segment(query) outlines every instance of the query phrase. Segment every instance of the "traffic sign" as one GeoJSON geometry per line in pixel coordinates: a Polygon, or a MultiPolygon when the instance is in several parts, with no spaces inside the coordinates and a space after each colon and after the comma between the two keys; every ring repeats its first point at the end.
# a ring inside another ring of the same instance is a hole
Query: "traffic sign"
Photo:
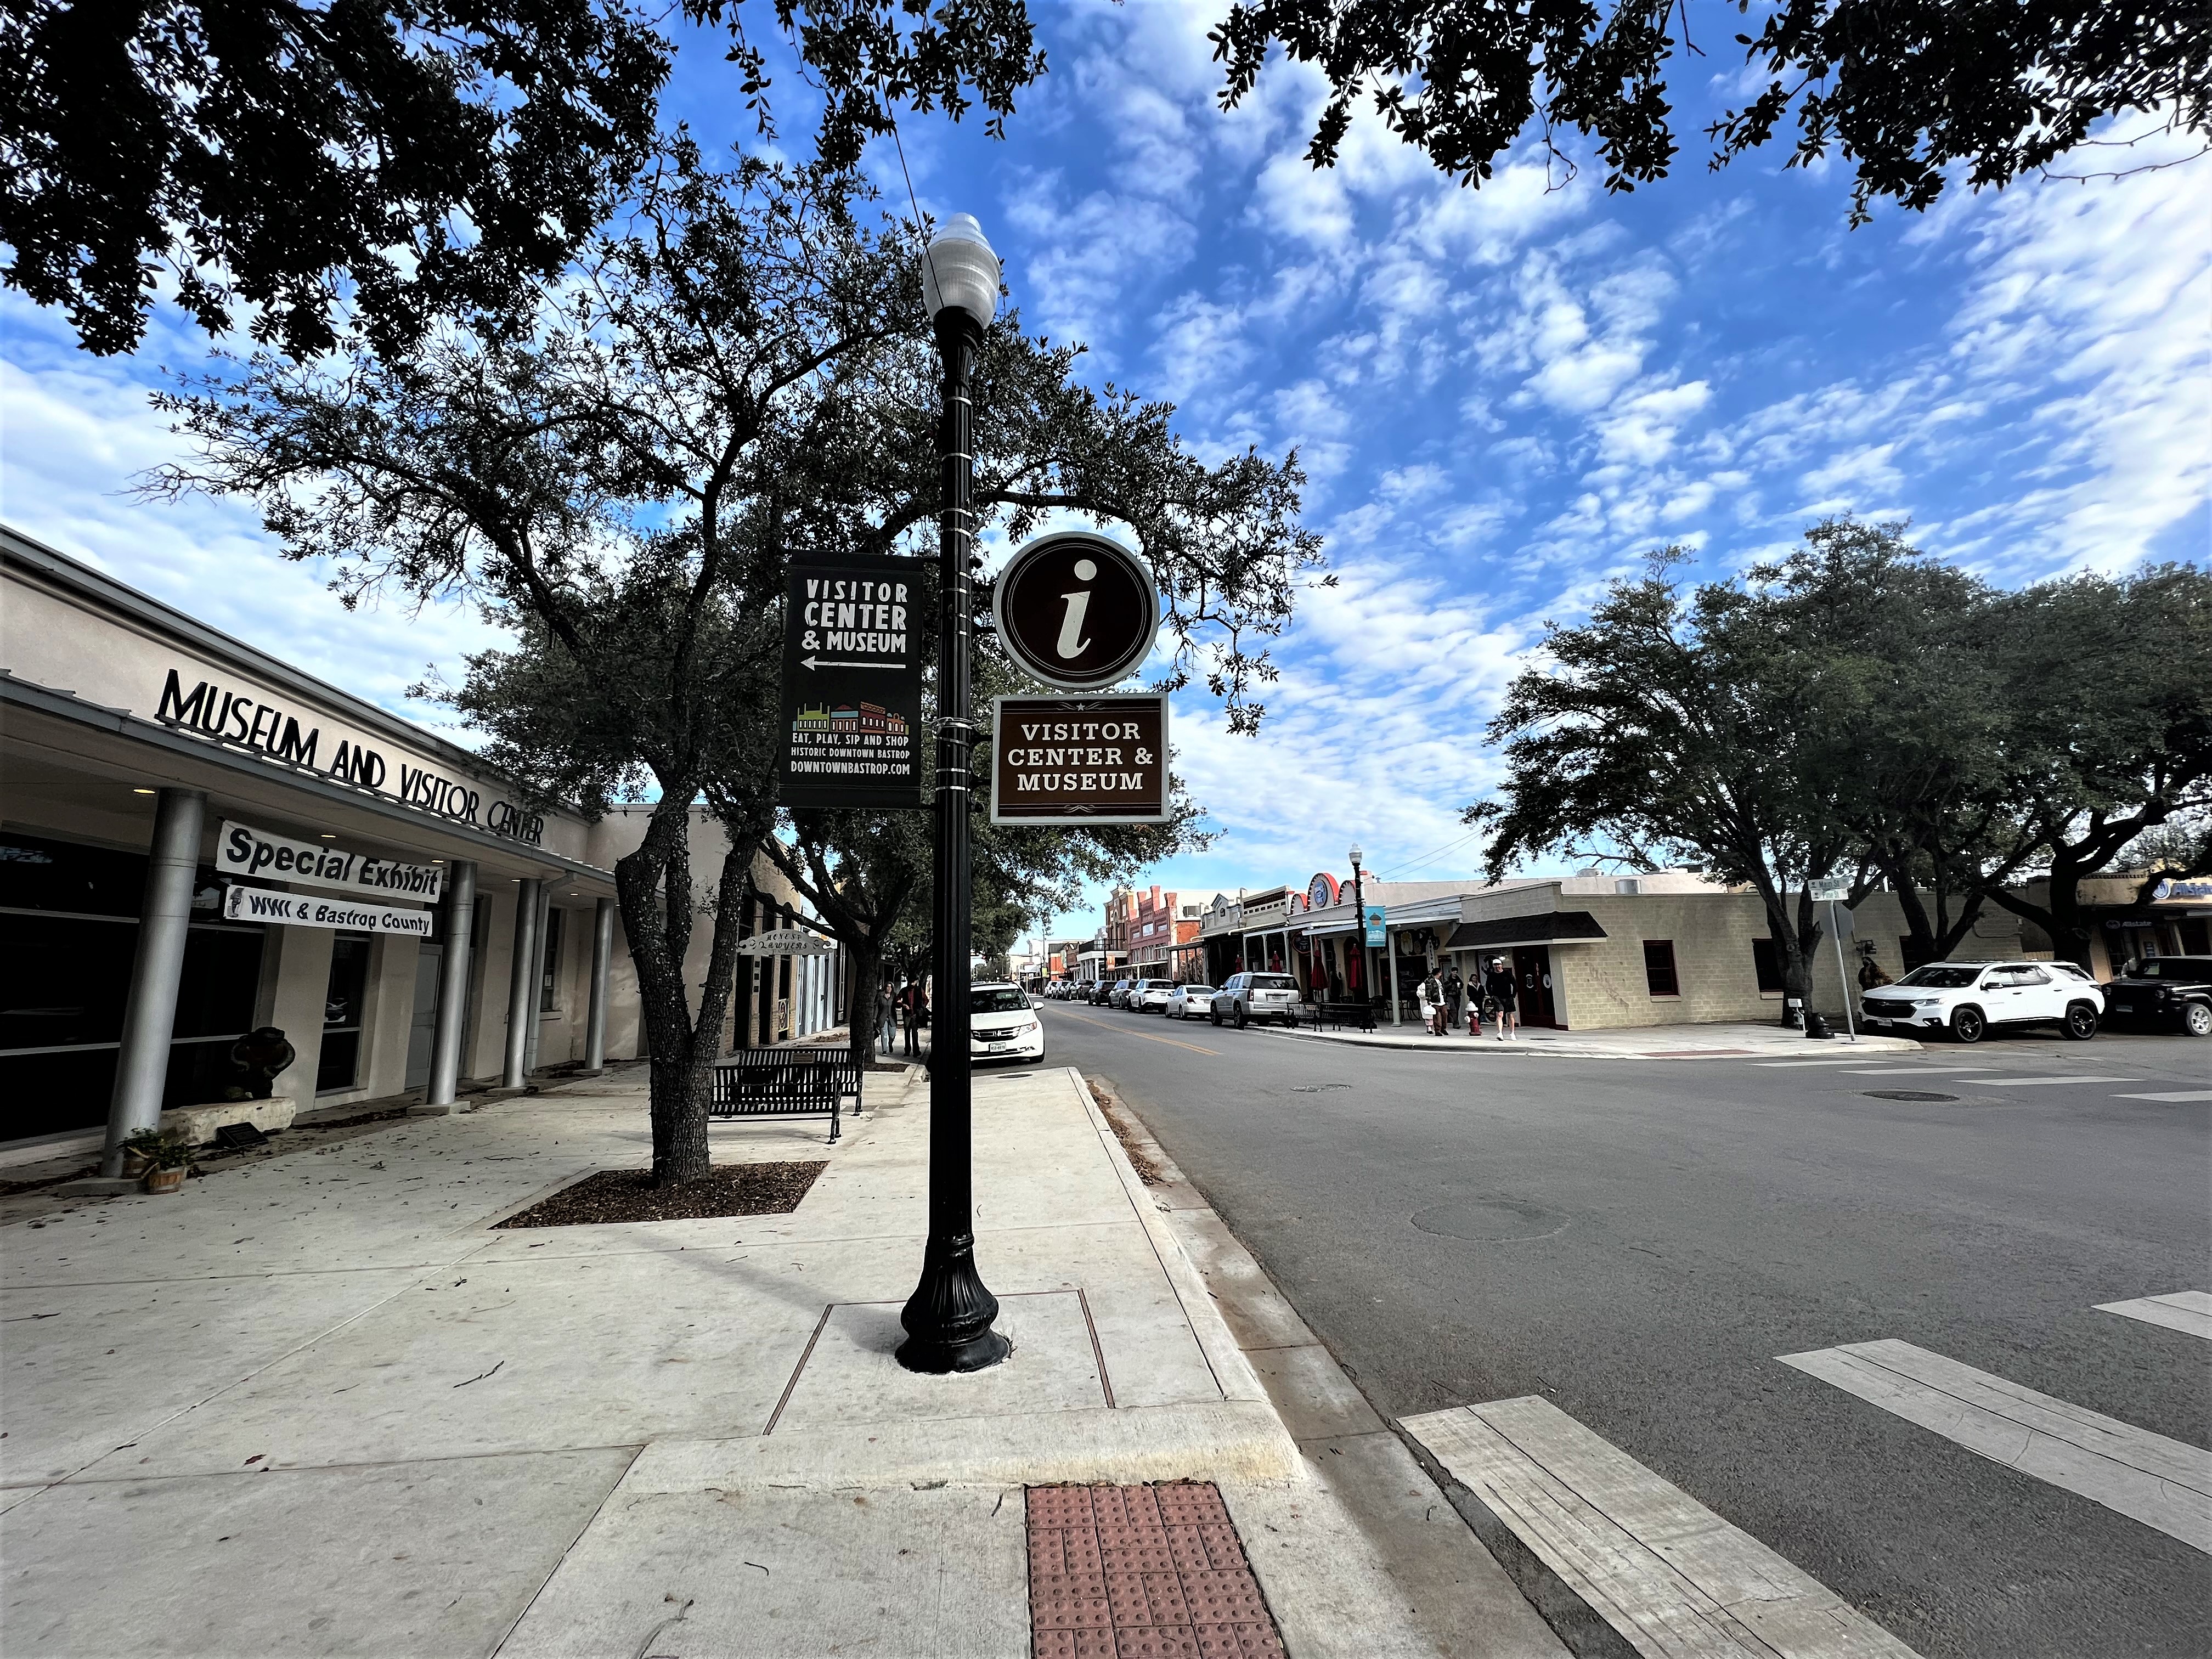
{"type": "Polygon", "coordinates": [[[1808,884],[1808,894],[1814,902],[1839,902],[1847,897],[1852,884],[1848,878],[1827,878],[1810,880],[1808,884]]]}
{"type": "Polygon", "coordinates": [[[1168,765],[1168,697],[1157,695],[1048,698],[998,697],[994,704],[992,823],[1055,824],[1156,823],[1171,821],[1168,765]]]}
{"type": "Polygon", "coordinates": [[[1134,672],[1150,653],[1158,628],[1160,600],[1150,571],[1139,556],[1105,536],[1085,531],[1063,531],[1036,537],[1019,549],[997,580],[993,605],[997,630],[1011,657],[1029,673],[1049,684],[1072,690],[1098,690],[1112,685],[1134,672]]]}
{"type": "Polygon", "coordinates": [[[789,570],[781,719],[784,736],[780,799],[786,807],[913,809],[927,804],[921,736],[924,611],[921,561],[875,556],[851,556],[836,562],[793,565],[789,570]]]}

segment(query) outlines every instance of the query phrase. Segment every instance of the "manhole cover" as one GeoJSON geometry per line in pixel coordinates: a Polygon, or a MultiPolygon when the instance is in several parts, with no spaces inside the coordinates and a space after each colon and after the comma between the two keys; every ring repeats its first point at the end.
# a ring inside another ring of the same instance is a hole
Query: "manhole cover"
{"type": "Polygon", "coordinates": [[[1510,1199],[1461,1200],[1431,1206],[1410,1216],[1411,1225],[1429,1234],[1475,1242],[1509,1242],[1550,1237],[1565,1230],[1570,1218],[1554,1209],[1510,1199]]]}
{"type": "Polygon", "coordinates": [[[1902,1102],[1945,1103],[1956,1101],[1959,1097],[1953,1095],[1918,1091],[1870,1091],[1863,1092],[1869,1097],[1902,1102]]]}

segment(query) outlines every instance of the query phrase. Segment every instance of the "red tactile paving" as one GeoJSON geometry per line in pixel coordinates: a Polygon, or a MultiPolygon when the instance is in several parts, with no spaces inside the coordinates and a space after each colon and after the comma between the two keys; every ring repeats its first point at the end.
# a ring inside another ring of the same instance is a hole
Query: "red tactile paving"
{"type": "Polygon", "coordinates": [[[1176,1482],[1149,1486],[1059,1486],[1027,1488],[1027,1522],[1033,1653],[1036,1659],[1285,1659],[1285,1650],[1219,1492],[1212,1483],[1176,1482]]]}

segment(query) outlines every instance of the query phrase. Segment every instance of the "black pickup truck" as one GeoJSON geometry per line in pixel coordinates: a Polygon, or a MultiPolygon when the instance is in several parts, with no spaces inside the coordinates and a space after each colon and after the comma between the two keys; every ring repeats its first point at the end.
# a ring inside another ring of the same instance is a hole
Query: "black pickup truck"
{"type": "Polygon", "coordinates": [[[2212,957],[2164,957],[2137,961],[2104,987],[2106,1024],[2176,1026],[2197,1037],[2212,1036],[2212,957]]]}

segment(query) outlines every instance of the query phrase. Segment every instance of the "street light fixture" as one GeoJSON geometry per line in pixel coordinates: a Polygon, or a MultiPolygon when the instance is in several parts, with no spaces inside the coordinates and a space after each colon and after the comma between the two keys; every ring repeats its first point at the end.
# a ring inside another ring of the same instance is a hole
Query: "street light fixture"
{"type": "Polygon", "coordinates": [[[1352,871],[1355,912],[1355,963],[1359,969],[1359,989],[1363,997],[1368,995],[1365,982],[1367,968],[1366,950],[1366,931],[1361,871],[1363,855],[1361,847],[1355,842],[1350,848],[1348,854],[1352,871]]]}
{"type": "Polygon", "coordinates": [[[935,1374],[972,1371],[998,1364],[1011,1352],[1009,1340],[992,1328],[1000,1304],[981,1279],[974,1260],[971,1121],[969,770],[974,743],[970,684],[972,485],[969,393],[974,362],[997,307],[1000,265],[975,219],[963,213],[948,219],[923,250],[921,274],[925,304],[934,325],[944,369],[939,445],[941,475],[939,655],[938,664],[937,787],[934,805],[933,967],[936,984],[931,1050],[928,1232],[921,1279],[901,1315],[908,1338],[896,1351],[897,1362],[909,1370],[935,1374]]]}

